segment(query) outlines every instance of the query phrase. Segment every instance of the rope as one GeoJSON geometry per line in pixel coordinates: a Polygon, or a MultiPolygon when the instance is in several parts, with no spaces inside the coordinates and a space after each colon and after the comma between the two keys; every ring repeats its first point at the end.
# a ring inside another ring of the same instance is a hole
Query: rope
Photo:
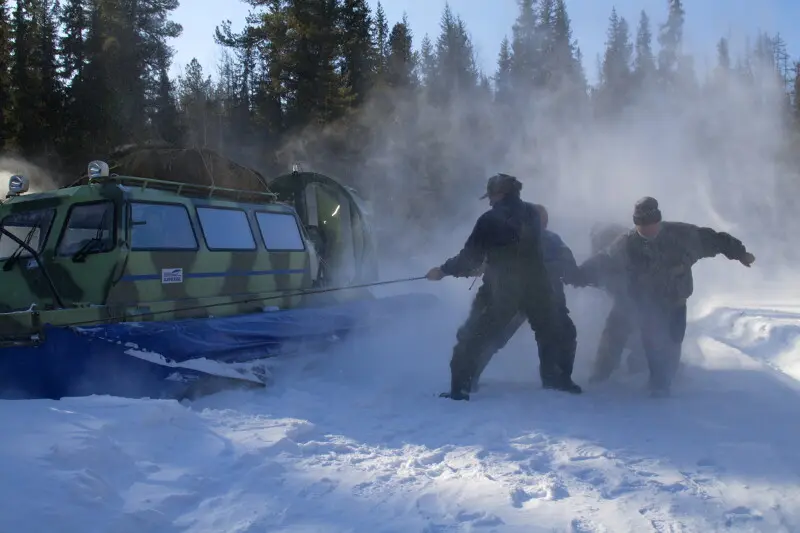
{"type": "MultiPolygon", "coordinates": [[[[402,283],[426,279],[426,275],[406,278],[339,287],[332,287],[317,289],[310,289],[288,294],[281,294],[269,296],[250,296],[244,299],[192,306],[188,306],[176,309],[157,311],[150,311],[137,314],[136,316],[154,316],[184,311],[208,309],[216,307],[279,299],[289,297],[302,296],[362,288],[368,288],[377,286],[402,283]]],[[[92,325],[105,322],[124,321],[127,315],[119,315],[103,318],[62,324],[61,327],[75,327],[79,326],[92,325]]],[[[267,293],[252,293],[255,294],[269,294],[267,293]]]]}

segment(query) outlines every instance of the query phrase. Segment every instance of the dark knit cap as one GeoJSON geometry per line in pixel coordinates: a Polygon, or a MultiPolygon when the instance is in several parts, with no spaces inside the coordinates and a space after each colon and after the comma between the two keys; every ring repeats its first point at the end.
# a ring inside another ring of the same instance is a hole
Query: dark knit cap
{"type": "Polygon", "coordinates": [[[662,216],[657,199],[647,196],[649,197],[644,197],[637,201],[634,208],[633,219],[634,224],[638,226],[644,226],[654,224],[659,222],[662,220],[662,216]]]}

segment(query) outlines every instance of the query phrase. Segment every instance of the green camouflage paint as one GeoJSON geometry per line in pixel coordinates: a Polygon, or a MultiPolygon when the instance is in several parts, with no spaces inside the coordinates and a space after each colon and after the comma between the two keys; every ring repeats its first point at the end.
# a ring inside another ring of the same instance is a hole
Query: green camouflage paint
{"type": "Polygon", "coordinates": [[[30,257],[23,257],[7,271],[1,271],[4,289],[0,297],[0,343],[29,342],[41,333],[42,325],[89,325],[101,323],[235,315],[260,311],[265,307],[289,308],[371,297],[367,289],[345,290],[324,295],[306,294],[312,287],[309,251],[267,251],[254,215],[256,211],[288,213],[296,217],[305,242],[310,242],[293,207],[277,202],[271,193],[253,193],[145,179],[111,176],[64,189],[11,197],[0,204],[0,223],[12,214],[40,209],[55,209],[55,214],[39,254],[66,307],[59,310],[45,277],[30,257]],[[197,250],[131,250],[131,219],[129,204],[137,201],[184,206],[188,210],[197,241],[197,250]],[[87,254],[83,262],[75,262],[70,255],[58,255],[57,249],[73,205],[111,201],[115,211],[113,250],[87,254]],[[256,246],[254,251],[211,251],[206,245],[196,211],[197,206],[244,209],[247,213],[256,246]],[[182,269],[179,281],[164,284],[163,273],[173,269],[182,269]]]}

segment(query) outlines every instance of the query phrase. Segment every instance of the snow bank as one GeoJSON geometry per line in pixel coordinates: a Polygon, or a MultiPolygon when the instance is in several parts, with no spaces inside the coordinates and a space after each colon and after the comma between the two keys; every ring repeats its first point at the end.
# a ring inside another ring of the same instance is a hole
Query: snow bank
{"type": "Polygon", "coordinates": [[[704,328],[708,335],[741,351],[753,359],[761,361],[800,382],[800,309],[795,306],[774,306],[768,309],[739,309],[726,307],[719,309],[705,319],[704,328]]]}

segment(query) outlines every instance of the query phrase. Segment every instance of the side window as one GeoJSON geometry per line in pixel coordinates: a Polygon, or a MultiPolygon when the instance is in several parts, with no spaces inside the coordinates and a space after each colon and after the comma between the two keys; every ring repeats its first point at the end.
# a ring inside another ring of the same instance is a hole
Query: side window
{"type": "Polygon", "coordinates": [[[69,212],[66,226],[60,240],[57,250],[58,255],[74,255],[79,252],[89,254],[107,252],[114,248],[114,228],[115,222],[113,202],[101,202],[103,203],[81,204],[74,205],[69,212]]]}
{"type": "Polygon", "coordinates": [[[211,250],[254,250],[256,245],[246,213],[242,210],[204,207],[197,207],[197,213],[207,246],[211,250]]]}
{"type": "Polygon", "coordinates": [[[131,249],[136,250],[197,250],[197,241],[187,209],[183,205],[171,204],[141,203],[131,203],[131,249]]]}
{"type": "MultiPolygon", "coordinates": [[[[0,226],[24,242],[31,248],[39,253],[41,252],[47,239],[56,212],[55,209],[38,209],[40,210],[22,211],[6,216],[0,226]]],[[[0,260],[5,260],[15,254],[20,257],[30,257],[29,253],[16,242],[6,235],[0,233],[0,260]]]]}
{"type": "Polygon", "coordinates": [[[257,212],[256,218],[262,237],[265,246],[268,250],[275,251],[305,251],[305,245],[295,216],[289,213],[257,212]]]}

